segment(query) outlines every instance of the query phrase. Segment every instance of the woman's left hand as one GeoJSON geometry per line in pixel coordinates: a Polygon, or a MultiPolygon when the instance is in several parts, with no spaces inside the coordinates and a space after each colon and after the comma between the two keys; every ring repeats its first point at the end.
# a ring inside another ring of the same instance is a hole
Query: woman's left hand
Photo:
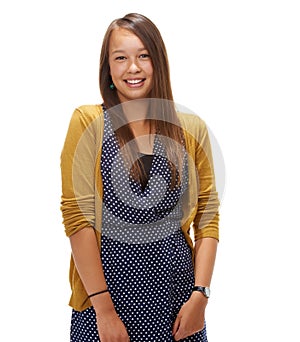
{"type": "Polygon", "coordinates": [[[199,331],[200,331],[204,328],[205,310],[208,300],[202,293],[198,292],[193,292],[189,299],[181,308],[177,316],[173,327],[172,334],[174,337],[175,341],[178,341],[194,334],[199,331]]]}

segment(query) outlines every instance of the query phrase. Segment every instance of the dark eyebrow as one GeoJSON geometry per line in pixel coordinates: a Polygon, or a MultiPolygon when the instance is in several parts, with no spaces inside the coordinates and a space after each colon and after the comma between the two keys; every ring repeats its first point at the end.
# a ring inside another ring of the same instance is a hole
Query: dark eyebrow
{"type": "MultiPolygon", "coordinates": [[[[127,51],[123,50],[115,50],[111,52],[113,53],[111,54],[120,53],[124,53],[127,51]]],[[[147,50],[147,49],[143,47],[143,48],[138,49],[137,51],[140,51],[138,52],[142,51],[147,50]]]]}

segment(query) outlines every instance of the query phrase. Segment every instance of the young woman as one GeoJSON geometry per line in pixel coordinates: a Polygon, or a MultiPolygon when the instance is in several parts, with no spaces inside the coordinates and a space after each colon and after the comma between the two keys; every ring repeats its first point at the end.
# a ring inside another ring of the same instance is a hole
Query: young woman
{"type": "Polygon", "coordinates": [[[166,50],[158,28],[144,15],[132,13],[112,22],[108,28],[103,41],[100,60],[100,88],[103,104],[82,106],[75,110],[71,119],[61,156],[62,184],[62,211],[66,234],[70,238],[72,251],[70,271],[72,319],[71,324],[71,341],[125,342],[206,341],[205,313],[218,242],[218,198],[215,186],[213,166],[208,133],[204,122],[195,115],[179,113],[173,101],[166,50]]]}

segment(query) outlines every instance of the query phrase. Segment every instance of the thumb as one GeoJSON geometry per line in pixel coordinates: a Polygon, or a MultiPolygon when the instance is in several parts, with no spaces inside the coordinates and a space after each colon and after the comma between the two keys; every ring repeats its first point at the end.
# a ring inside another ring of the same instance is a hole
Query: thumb
{"type": "Polygon", "coordinates": [[[178,314],[174,323],[172,331],[172,335],[174,336],[178,330],[180,325],[181,316],[178,314]]]}

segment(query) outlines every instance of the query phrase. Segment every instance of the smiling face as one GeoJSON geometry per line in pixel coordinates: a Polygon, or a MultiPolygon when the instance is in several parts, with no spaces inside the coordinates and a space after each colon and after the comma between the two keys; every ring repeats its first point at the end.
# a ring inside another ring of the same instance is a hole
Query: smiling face
{"type": "Polygon", "coordinates": [[[121,102],[144,98],[148,97],[152,88],[153,80],[153,69],[152,62],[147,50],[141,40],[134,34],[128,30],[123,28],[115,28],[112,32],[109,43],[109,56],[110,74],[121,102]]]}

